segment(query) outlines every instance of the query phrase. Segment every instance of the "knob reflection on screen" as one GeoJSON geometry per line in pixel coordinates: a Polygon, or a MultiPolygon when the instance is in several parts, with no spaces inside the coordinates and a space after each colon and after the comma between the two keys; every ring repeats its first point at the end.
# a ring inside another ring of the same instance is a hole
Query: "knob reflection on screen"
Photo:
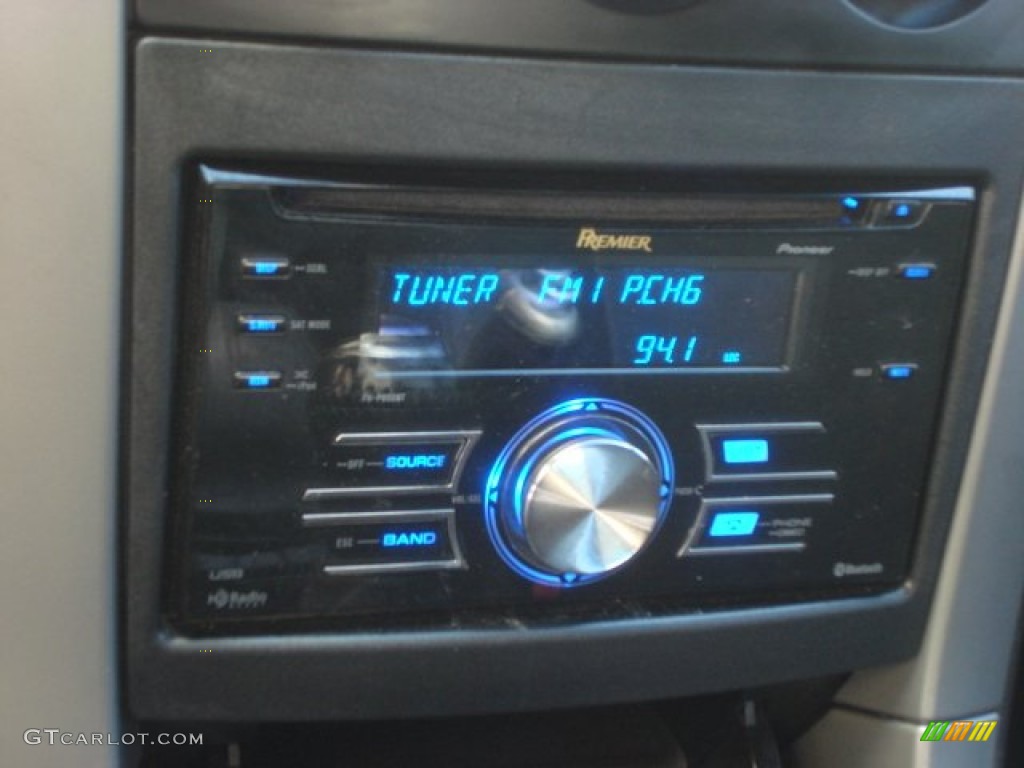
{"type": "Polygon", "coordinates": [[[518,432],[501,453],[489,476],[485,499],[488,528],[499,554],[517,573],[537,583],[561,586],[577,586],[606,576],[625,566],[645,548],[658,529],[666,513],[673,484],[672,460],[660,431],[642,414],[624,403],[600,399],[580,399],[561,404],[539,415],[518,432]]]}

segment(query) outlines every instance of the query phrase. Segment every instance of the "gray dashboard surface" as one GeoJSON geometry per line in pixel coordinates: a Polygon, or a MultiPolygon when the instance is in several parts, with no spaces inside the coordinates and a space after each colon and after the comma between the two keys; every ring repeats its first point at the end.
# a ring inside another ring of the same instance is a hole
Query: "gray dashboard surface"
{"type": "Polygon", "coordinates": [[[119,740],[116,605],[116,474],[122,207],[123,93],[122,7],[118,0],[50,0],[44,3],[4,3],[0,9],[0,80],[4,114],[0,126],[0,260],[4,272],[0,288],[0,500],[5,529],[0,539],[0,765],[21,768],[107,768],[117,764],[117,748],[104,743],[68,747],[64,734],[103,734],[119,740]],[[54,745],[46,732],[25,734],[30,729],[57,729],[54,745]]]}
{"type": "MultiPolygon", "coordinates": [[[[676,0],[357,0],[136,0],[137,19],[141,26],[275,37],[293,36],[363,43],[568,54],[604,58],[625,57],[748,66],[771,65],[796,67],[995,72],[1024,71],[1024,18],[1018,0],[988,0],[980,9],[951,24],[928,30],[900,30],[880,24],[844,0],[706,0],[694,3],[676,0]]],[[[952,7],[964,4],[964,0],[918,0],[917,5],[952,7]]],[[[907,7],[913,3],[895,0],[876,4],[907,7]]]]}
{"type": "Polygon", "coordinates": [[[1011,132],[1024,121],[1024,86],[1015,80],[712,69],[336,50],[189,39],[145,39],[136,48],[132,298],[134,304],[126,498],[127,648],[130,704],[136,713],[156,717],[240,718],[376,717],[549,707],[678,695],[822,674],[906,658],[917,649],[954,498],[1013,233],[1024,155],[1024,144],[1000,145],[987,139],[993,130],[1011,132]],[[543,166],[672,171],[682,173],[836,174],[977,180],[984,187],[971,287],[929,507],[913,580],[906,590],[875,598],[522,632],[518,629],[197,640],[175,636],[162,624],[159,612],[161,544],[166,498],[171,389],[183,162],[196,156],[467,165],[543,166]],[[217,664],[197,651],[213,647],[217,664]]]}

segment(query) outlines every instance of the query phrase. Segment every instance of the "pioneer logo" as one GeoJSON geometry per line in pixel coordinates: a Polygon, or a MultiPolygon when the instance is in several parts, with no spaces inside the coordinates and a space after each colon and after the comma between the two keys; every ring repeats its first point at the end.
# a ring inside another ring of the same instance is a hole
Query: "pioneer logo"
{"type": "Polygon", "coordinates": [[[801,255],[824,256],[831,254],[835,250],[834,246],[804,245],[796,245],[786,242],[779,244],[776,250],[776,255],[801,255]]]}
{"type": "Polygon", "coordinates": [[[592,228],[581,228],[576,244],[577,248],[595,251],[608,250],[641,250],[648,253],[652,252],[652,236],[636,235],[622,235],[602,234],[592,228]]]}

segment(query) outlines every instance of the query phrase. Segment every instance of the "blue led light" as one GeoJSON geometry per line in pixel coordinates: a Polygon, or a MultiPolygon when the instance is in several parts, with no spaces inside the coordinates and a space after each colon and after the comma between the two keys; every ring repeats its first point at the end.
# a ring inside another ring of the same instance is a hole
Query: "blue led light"
{"type": "Polygon", "coordinates": [[[728,351],[722,354],[722,363],[731,365],[738,364],[742,361],[742,356],[740,352],[736,351],[728,351]]]}
{"type": "Polygon", "coordinates": [[[842,199],[842,205],[847,209],[852,211],[856,211],[860,207],[861,203],[856,197],[848,196],[842,199]]]}
{"type": "MultiPolygon", "coordinates": [[[[485,524],[490,538],[502,560],[514,571],[532,582],[552,587],[573,588],[604,578],[608,573],[590,574],[550,574],[534,568],[522,560],[510,549],[501,532],[498,506],[502,498],[522,498],[522,491],[538,455],[546,454],[552,445],[587,434],[608,436],[612,434],[594,427],[578,427],[556,432],[514,478],[505,478],[505,468],[524,440],[532,436],[537,429],[566,415],[583,412],[604,412],[628,417],[634,424],[641,426],[657,452],[663,469],[663,484],[666,491],[661,498],[661,511],[666,510],[673,496],[668,490],[674,487],[674,467],[671,454],[660,431],[645,415],[630,406],[618,402],[595,398],[580,398],[559,404],[538,415],[518,431],[499,454],[488,474],[483,495],[485,524]]],[[[521,519],[522,510],[518,505],[511,511],[521,519]]]]}
{"type": "Polygon", "coordinates": [[[742,511],[744,512],[725,512],[716,514],[709,531],[709,536],[716,537],[747,536],[755,531],[760,515],[756,512],[742,511]]]}
{"type": "Polygon", "coordinates": [[[891,215],[897,218],[906,218],[910,216],[911,212],[911,208],[909,204],[901,203],[893,207],[891,211],[891,215]]]}
{"type": "Polygon", "coordinates": [[[906,279],[919,280],[927,279],[931,278],[934,273],[934,268],[929,265],[910,265],[903,268],[900,274],[906,279]]]}
{"type": "Polygon", "coordinates": [[[257,262],[254,266],[254,272],[259,275],[272,275],[276,274],[280,271],[281,265],[274,262],[257,262]]]}
{"type": "Polygon", "coordinates": [[[236,371],[233,378],[235,387],[240,389],[249,390],[271,390],[280,387],[282,377],[280,371],[236,371]]]}
{"type": "Polygon", "coordinates": [[[727,439],[722,441],[722,448],[724,461],[729,464],[740,464],[765,463],[769,461],[769,445],[766,439],[727,439]]]}
{"type": "Polygon", "coordinates": [[[915,366],[911,365],[891,365],[885,367],[883,370],[885,377],[892,380],[905,380],[911,378],[915,372],[915,366]]]}
{"type": "Polygon", "coordinates": [[[260,318],[251,318],[246,321],[246,327],[249,332],[256,333],[262,333],[273,332],[278,329],[279,324],[276,320],[260,318]]]}
{"type": "Polygon", "coordinates": [[[387,470],[395,470],[440,469],[445,466],[446,458],[444,454],[425,454],[395,454],[386,456],[384,465],[387,470]]]}
{"type": "Polygon", "coordinates": [[[384,533],[381,538],[381,547],[388,548],[425,547],[433,545],[437,543],[438,537],[437,532],[430,530],[422,531],[410,531],[388,532],[384,533]]]}

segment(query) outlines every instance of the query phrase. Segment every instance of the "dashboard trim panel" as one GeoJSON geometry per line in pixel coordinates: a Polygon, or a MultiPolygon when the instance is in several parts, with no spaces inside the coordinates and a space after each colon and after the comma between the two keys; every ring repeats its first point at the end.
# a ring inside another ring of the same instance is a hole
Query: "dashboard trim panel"
{"type": "Polygon", "coordinates": [[[370,718],[521,710],[655,699],[823,675],[909,658],[919,646],[952,513],[1014,231],[1024,147],[990,141],[992,130],[1014,131],[1024,120],[1024,83],[1012,80],[806,72],[771,72],[332,50],[268,44],[217,43],[215,57],[198,53],[205,40],[147,38],[136,45],[132,216],[123,480],[125,670],[129,708],[137,717],[205,720],[370,718]],[[184,167],[199,155],[344,162],[356,159],[412,165],[660,170],[718,179],[726,175],[773,179],[836,175],[877,178],[878,169],[928,185],[977,179],[982,198],[964,309],[911,578],[902,588],[879,596],[743,609],[728,606],[686,615],[515,625],[397,632],[383,628],[295,637],[189,638],[173,633],[159,612],[160,600],[172,432],[171,397],[177,366],[172,342],[179,307],[184,167]],[[792,110],[793,104],[814,104],[814,120],[792,110]]]}

